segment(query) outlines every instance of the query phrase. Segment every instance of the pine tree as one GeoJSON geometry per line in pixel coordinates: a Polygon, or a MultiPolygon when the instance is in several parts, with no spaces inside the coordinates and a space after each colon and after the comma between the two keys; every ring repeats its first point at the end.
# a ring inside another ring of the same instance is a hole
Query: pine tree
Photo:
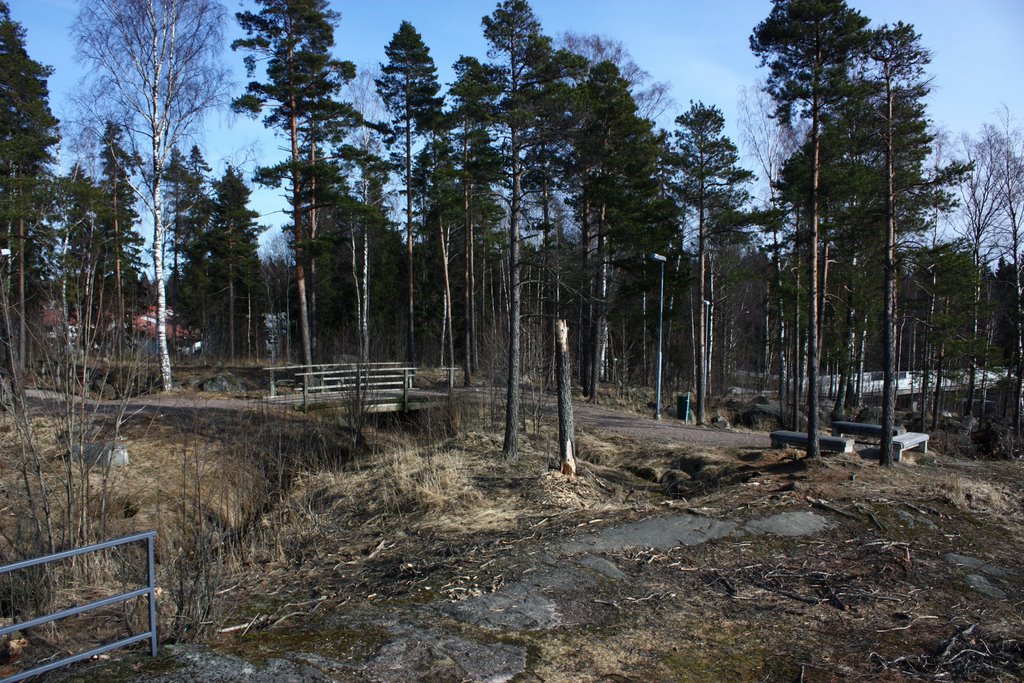
{"type": "MultiPolygon", "coordinates": [[[[25,47],[25,33],[21,25],[12,19],[7,1],[0,0],[0,83],[4,85],[0,90],[0,183],[0,208],[8,234],[12,236],[10,258],[15,261],[17,275],[16,292],[17,329],[16,343],[8,338],[8,359],[11,369],[21,373],[25,368],[28,338],[26,289],[28,285],[29,245],[32,239],[28,232],[28,227],[39,219],[38,203],[32,196],[40,190],[46,166],[52,160],[51,149],[58,142],[57,119],[50,113],[47,80],[52,70],[30,58],[25,47]]],[[[5,334],[11,334],[13,325],[8,319],[5,334]]]]}
{"type": "Polygon", "coordinates": [[[584,276],[590,280],[588,300],[584,302],[589,323],[581,366],[586,366],[584,388],[591,402],[597,402],[599,381],[605,373],[608,341],[609,312],[618,287],[616,263],[623,260],[637,261],[642,259],[647,248],[664,243],[657,227],[665,225],[664,216],[660,214],[656,166],[661,150],[650,121],[640,117],[627,82],[613,63],[606,61],[592,66],[578,89],[574,115],[573,149],[569,156],[571,166],[579,177],[573,200],[581,227],[581,246],[583,250],[584,276]]]}
{"type": "Polygon", "coordinates": [[[384,51],[389,63],[381,65],[382,76],[376,82],[378,92],[392,116],[392,129],[399,147],[394,159],[403,174],[406,202],[406,323],[407,361],[411,366],[416,363],[413,255],[413,210],[414,200],[412,188],[413,144],[414,137],[424,135],[436,124],[441,112],[441,102],[437,95],[440,87],[437,81],[435,64],[421,36],[409,22],[403,21],[384,51]]]}
{"type": "Polygon", "coordinates": [[[490,133],[497,113],[497,99],[500,94],[497,77],[493,70],[472,57],[461,57],[454,66],[456,78],[448,93],[453,108],[449,114],[452,126],[451,133],[455,140],[458,176],[462,197],[463,275],[463,357],[464,383],[469,386],[480,362],[478,345],[476,299],[476,235],[478,226],[493,224],[500,210],[490,190],[500,179],[501,164],[490,133]]]}
{"type": "Polygon", "coordinates": [[[114,295],[115,347],[119,355],[123,350],[123,337],[127,320],[126,287],[129,291],[127,295],[133,303],[137,300],[142,266],[141,255],[145,239],[135,230],[139,216],[135,209],[135,195],[130,185],[129,176],[140,165],[140,160],[127,152],[123,145],[123,134],[118,125],[108,121],[104,129],[103,144],[100,154],[102,173],[98,183],[102,196],[102,205],[98,218],[98,226],[107,247],[104,251],[101,267],[104,279],[112,282],[114,295]]]}
{"type": "Polygon", "coordinates": [[[288,141],[289,158],[278,164],[257,169],[257,181],[269,188],[287,184],[292,214],[293,247],[302,345],[303,363],[309,367],[314,360],[311,330],[311,292],[307,291],[307,272],[312,266],[307,252],[316,236],[317,212],[326,203],[320,195],[336,181],[336,167],[323,157],[322,145],[342,137],[342,130],[358,118],[353,110],[338,99],[342,86],[354,77],[355,69],[351,62],[334,59],[330,53],[334,43],[334,27],[340,16],[328,8],[327,0],[258,0],[259,12],[241,12],[236,17],[248,37],[234,41],[231,48],[246,50],[245,64],[250,78],[255,75],[258,60],[265,63],[265,82],[249,82],[245,94],[234,101],[234,109],[256,115],[264,111],[263,123],[266,127],[278,129],[288,141]]]}
{"type": "MultiPolygon", "coordinates": [[[[210,228],[205,238],[209,255],[208,269],[212,272],[213,293],[219,293],[223,302],[223,316],[224,326],[220,338],[225,340],[228,358],[234,362],[240,339],[236,327],[239,300],[243,298],[248,302],[245,329],[245,339],[250,341],[252,333],[252,296],[257,287],[258,267],[258,238],[261,230],[257,223],[258,213],[248,206],[251,193],[237,169],[229,164],[221,178],[213,183],[213,204],[210,228]]],[[[246,350],[251,352],[251,343],[246,343],[246,350]]],[[[204,330],[205,337],[211,330],[204,330]]]]}
{"type": "Polygon", "coordinates": [[[739,167],[737,148],[723,132],[725,120],[721,112],[717,107],[691,102],[690,110],[676,118],[675,149],[680,176],[682,203],[696,213],[697,231],[698,294],[696,303],[698,324],[696,334],[697,349],[696,406],[695,416],[697,424],[705,424],[706,403],[710,373],[709,343],[713,296],[709,290],[708,275],[708,253],[716,236],[712,234],[712,226],[730,223],[730,215],[738,211],[748,198],[742,186],[752,179],[752,173],[739,167]]]}
{"type": "Polygon", "coordinates": [[[763,65],[771,67],[766,89],[778,103],[778,115],[782,120],[791,121],[795,112],[810,119],[811,170],[810,225],[806,235],[808,267],[807,328],[808,352],[808,455],[813,458],[821,457],[818,436],[818,398],[819,250],[821,147],[823,125],[831,111],[841,101],[848,88],[851,60],[864,42],[867,19],[847,6],[844,0],[774,0],[770,15],[756,27],[750,39],[751,48],[763,65]]]}
{"type": "Polygon", "coordinates": [[[881,183],[885,221],[885,236],[883,242],[883,290],[882,335],[884,384],[880,462],[887,466],[893,463],[892,437],[896,394],[896,345],[897,273],[901,257],[899,240],[909,234],[922,232],[935,209],[949,206],[951,201],[945,188],[960,177],[967,169],[962,164],[952,164],[927,172],[924,164],[931,153],[933,136],[925,112],[925,102],[931,86],[924,70],[930,61],[930,54],[921,46],[919,34],[910,26],[900,22],[892,26],[885,25],[871,32],[866,52],[871,68],[867,75],[868,85],[873,88],[874,120],[878,121],[877,139],[882,149],[881,183]]]}
{"type": "Polygon", "coordinates": [[[518,456],[518,423],[520,406],[521,298],[521,230],[523,222],[524,177],[526,172],[525,156],[530,146],[530,133],[534,125],[538,97],[545,83],[554,82],[562,73],[554,58],[550,39],[542,35],[540,24],[526,0],[503,0],[490,16],[483,17],[484,36],[489,45],[488,56],[496,61],[490,66],[500,95],[496,119],[502,140],[502,150],[506,173],[509,209],[508,220],[508,350],[507,395],[503,451],[506,458],[514,461],[518,456]]]}
{"type": "Polygon", "coordinates": [[[183,275],[193,242],[200,239],[207,231],[211,218],[213,199],[209,185],[212,170],[198,147],[194,145],[186,158],[178,149],[172,150],[166,174],[168,234],[167,242],[170,247],[171,256],[168,300],[171,310],[179,314],[183,275]]]}

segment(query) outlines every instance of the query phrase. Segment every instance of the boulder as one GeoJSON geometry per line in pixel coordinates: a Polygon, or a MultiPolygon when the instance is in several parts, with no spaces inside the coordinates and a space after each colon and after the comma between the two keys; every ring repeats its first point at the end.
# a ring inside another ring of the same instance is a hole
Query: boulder
{"type": "MultiPolygon", "coordinates": [[[[782,416],[782,410],[778,401],[770,401],[766,403],[757,403],[745,406],[737,412],[737,422],[748,428],[769,431],[791,427],[788,419],[783,423],[782,416]]],[[[806,416],[798,414],[799,428],[806,428],[806,416]]]]}
{"type": "Polygon", "coordinates": [[[855,420],[856,422],[870,424],[880,424],[882,419],[882,409],[878,406],[864,406],[858,413],[855,420]]]}
{"type": "Polygon", "coordinates": [[[247,390],[245,384],[239,379],[229,372],[221,372],[202,383],[201,387],[203,391],[209,392],[232,393],[243,393],[247,390]]]}
{"type": "Polygon", "coordinates": [[[71,454],[74,459],[84,461],[88,466],[111,467],[126,466],[130,462],[128,450],[124,441],[118,439],[112,442],[95,442],[82,445],[72,445],[71,454]]]}
{"type": "Polygon", "coordinates": [[[724,417],[720,415],[715,415],[711,420],[711,424],[714,428],[721,429],[729,429],[731,425],[728,420],[724,417]]]}

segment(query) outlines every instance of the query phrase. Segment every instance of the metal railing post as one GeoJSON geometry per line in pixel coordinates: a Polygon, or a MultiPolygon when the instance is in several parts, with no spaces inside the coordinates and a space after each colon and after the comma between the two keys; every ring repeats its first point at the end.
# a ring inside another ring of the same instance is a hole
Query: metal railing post
{"type": "Polygon", "coordinates": [[[272,367],[270,370],[270,398],[276,397],[276,392],[275,375],[272,367]]]}
{"type": "Polygon", "coordinates": [[[155,536],[149,536],[147,545],[148,547],[148,582],[149,594],[148,598],[149,606],[149,618],[151,635],[150,642],[151,656],[156,657],[158,653],[157,618],[156,597],[155,566],[155,536]]]}
{"type": "Polygon", "coordinates": [[[308,411],[308,404],[309,382],[310,378],[308,373],[303,375],[303,407],[304,411],[308,411]]]}
{"type": "Polygon", "coordinates": [[[24,621],[0,626],[0,638],[15,632],[35,628],[58,620],[76,616],[94,610],[123,603],[129,600],[145,597],[149,600],[149,628],[147,632],[128,636],[112,642],[22,671],[0,678],[0,683],[16,683],[74,663],[87,660],[122,647],[149,640],[151,655],[155,658],[158,654],[155,571],[155,531],[148,531],[44,556],[0,566],[0,575],[117,547],[146,540],[147,544],[147,566],[148,580],[146,586],[64,609],[24,621]]]}

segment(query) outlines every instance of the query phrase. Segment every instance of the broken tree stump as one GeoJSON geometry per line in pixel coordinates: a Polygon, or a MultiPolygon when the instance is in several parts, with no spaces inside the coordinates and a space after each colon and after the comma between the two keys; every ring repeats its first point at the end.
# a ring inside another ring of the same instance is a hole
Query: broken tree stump
{"type": "Polygon", "coordinates": [[[571,374],[570,370],[567,325],[565,320],[557,320],[555,326],[555,335],[558,408],[560,468],[562,473],[568,477],[575,479],[576,475],[574,422],[571,398],[571,374]]]}

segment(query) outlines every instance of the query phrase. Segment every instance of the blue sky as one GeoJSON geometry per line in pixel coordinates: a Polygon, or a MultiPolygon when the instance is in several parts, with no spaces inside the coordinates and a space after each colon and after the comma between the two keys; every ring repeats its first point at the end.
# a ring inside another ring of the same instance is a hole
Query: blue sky
{"type": "MultiPolygon", "coordinates": [[[[693,99],[722,108],[734,139],[738,91],[764,77],[747,45],[752,28],[770,12],[769,0],[534,0],[533,5],[546,33],[555,37],[565,31],[600,34],[623,42],[639,65],[657,80],[669,82],[677,108],[659,121],[666,126],[693,99]]],[[[1024,39],[1024,0],[850,0],[850,4],[877,24],[900,20],[913,24],[934,56],[930,71],[934,78],[929,113],[935,122],[953,133],[976,132],[1004,104],[1018,117],[1024,115],[1024,39]]],[[[489,0],[385,0],[354,2],[331,1],[343,17],[336,35],[336,56],[363,66],[382,62],[384,47],[404,18],[420,30],[438,65],[442,82],[451,81],[450,65],[462,54],[487,57],[479,20],[496,6],[489,0]]],[[[79,6],[74,0],[9,0],[12,17],[26,28],[29,55],[55,69],[51,82],[51,107],[60,119],[69,118],[68,99],[84,73],[75,62],[68,33],[79,6]]],[[[229,161],[251,169],[255,161],[275,158],[280,143],[257,122],[222,113],[211,117],[197,141],[217,172],[229,161]]],[[[275,211],[283,205],[274,190],[257,190],[253,200],[269,225],[280,225],[286,219],[275,211]]],[[[225,59],[234,66],[239,91],[245,78],[240,55],[225,49],[225,59]]],[[[226,0],[231,15],[244,6],[239,0],[226,0]]],[[[228,39],[239,34],[232,21],[228,39]]]]}

